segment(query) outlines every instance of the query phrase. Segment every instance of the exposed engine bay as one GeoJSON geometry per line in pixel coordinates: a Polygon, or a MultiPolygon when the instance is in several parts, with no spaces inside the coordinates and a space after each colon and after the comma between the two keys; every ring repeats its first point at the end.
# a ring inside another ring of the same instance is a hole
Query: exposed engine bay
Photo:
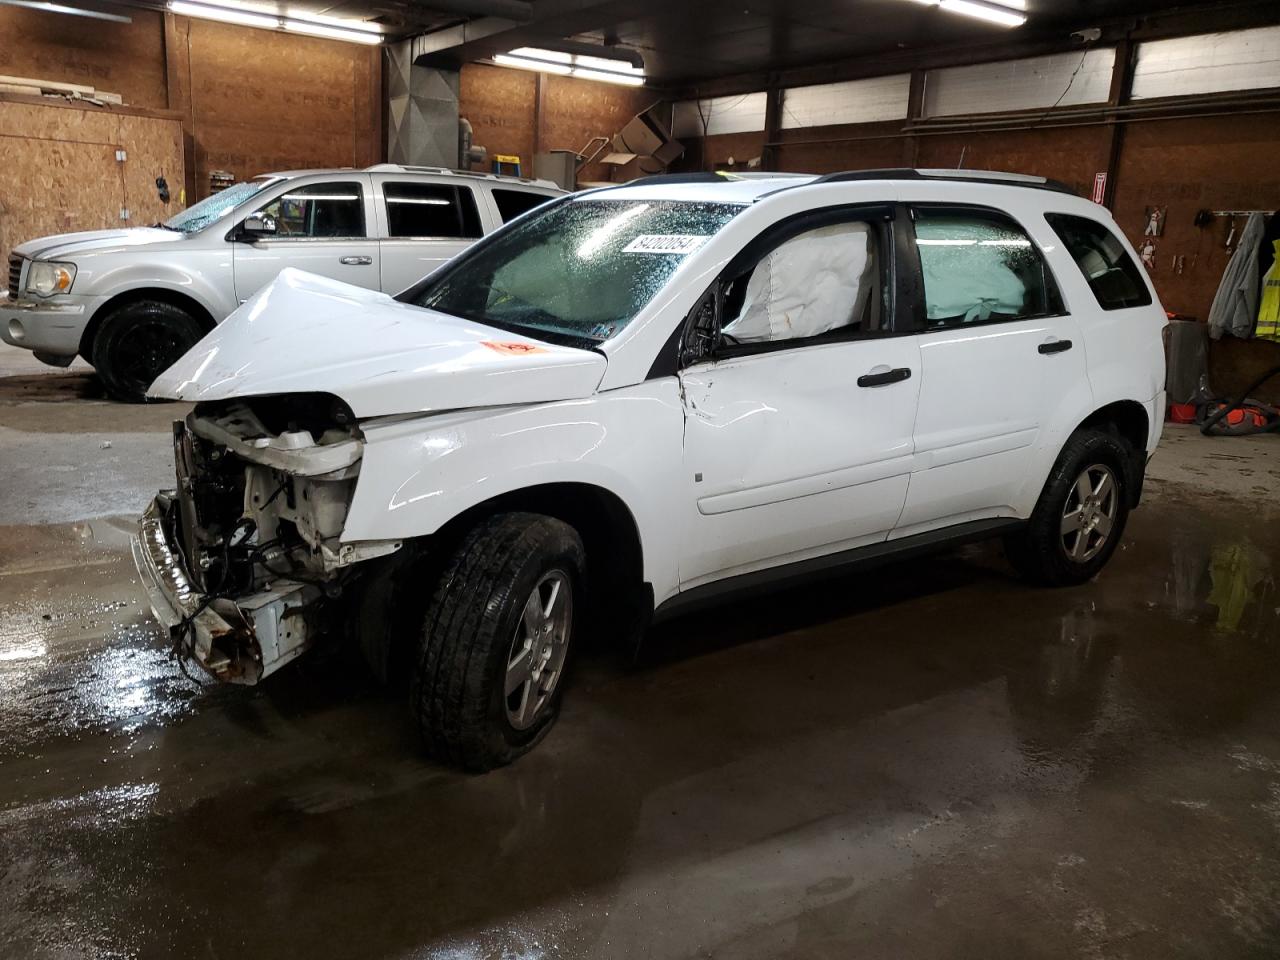
{"type": "Polygon", "coordinates": [[[396,551],[401,542],[342,543],[341,536],[361,463],[363,438],[353,416],[341,401],[321,393],[202,403],[173,427],[177,485],[172,494],[161,493],[144,518],[140,547],[158,574],[177,589],[178,607],[167,620],[178,656],[193,659],[220,680],[253,684],[303,652],[321,630],[326,602],[340,596],[349,567],[356,562],[396,551]]]}

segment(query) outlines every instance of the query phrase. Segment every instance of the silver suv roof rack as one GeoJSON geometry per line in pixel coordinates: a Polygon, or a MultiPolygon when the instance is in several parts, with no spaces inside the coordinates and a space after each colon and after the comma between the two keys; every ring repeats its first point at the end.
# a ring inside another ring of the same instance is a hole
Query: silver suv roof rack
{"type": "Polygon", "coordinates": [[[549,180],[502,175],[477,171],[463,170],[432,166],[380,163],[365,168],[365,172],[382,173],[422,173],[440,175],[458,176],[491,181],[518,183],[550,188],[558,188],[557,184],[549,180]]]}

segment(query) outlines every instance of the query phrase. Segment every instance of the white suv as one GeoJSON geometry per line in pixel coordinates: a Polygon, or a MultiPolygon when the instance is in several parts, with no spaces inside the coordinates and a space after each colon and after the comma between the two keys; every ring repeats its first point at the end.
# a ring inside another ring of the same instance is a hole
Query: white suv
{"type": "Polygon", "coordinates": [[[97,231],[47,237],[19,245],[10,256],[7,297],[0,299],[0,337],[10,344],[31,349],[40,360],[64,367],[79,353],[96,368],[110,394],[121,400],[142,400],[153,378],[285,267],[292,266],[363,287],[395,293],[410,286],[483,235],[563,191],[550,182],[385,164],[364,169],[293,171],[260,176],[213,195],[155,227],[97,231]]]}
{"type": "Polygon", "coordinates": [[[567,654],[584,629],[630,639],[648,620],[730,592],[977,538],[1003,536],[1015,566],[1040,584],[1078,584],[1098,573],[1118,544],[1164,421],[1163,309],[1107,211],[1045,180],[970,172],[905,170],[733,182],[701,175],[663,177],[560,199],[507,226],[396,298],[287,270],[156,381],[154,394],[198,402],[185,423],[175,424],[178,489],[159,495],[144,517],[134,555],[156,614],[171,630],[176,649],[221,679],[252,684],[302,653],[326,628],[345,621],[381,677],[409,679],[418,724],[433,755],[476,770],[507,762],[531,747],[556,718],[567,654]]]}

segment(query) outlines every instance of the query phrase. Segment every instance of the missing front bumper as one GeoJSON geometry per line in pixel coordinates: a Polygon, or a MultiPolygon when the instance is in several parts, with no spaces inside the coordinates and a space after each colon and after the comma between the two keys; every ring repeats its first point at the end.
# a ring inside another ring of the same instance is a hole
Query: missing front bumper
{"type": "Polygon", "coordinates": [[[268,589],[237,598],[219,598],[205,604],[206,595],[197,590],[186,571],[180,548],[172,541],[170,517],[176,506],[172,492],[160,492],[141,517],[139,534],[132,539],[133,558],[154,614],[169,633],[199,665],[217,679],[231,683],[255,684],[307,650],[313,632],[306,615],[323,593],[318,587],[285,579],[273,582],[268,589]],[[189,632],[183,629],[183,621],[189,621],[189,632]]]}

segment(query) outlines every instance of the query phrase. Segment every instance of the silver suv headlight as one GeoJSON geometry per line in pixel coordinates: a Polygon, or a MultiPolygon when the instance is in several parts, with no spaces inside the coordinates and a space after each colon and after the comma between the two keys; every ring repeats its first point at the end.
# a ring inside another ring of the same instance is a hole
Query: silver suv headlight
{"type": "Polygon", "coordinates": [[[28,267],[26,291],[42,298],[46,298],[69,291],[76,275],[76,267],[73,263],[46,261],[32,261],[28,267]]]}

